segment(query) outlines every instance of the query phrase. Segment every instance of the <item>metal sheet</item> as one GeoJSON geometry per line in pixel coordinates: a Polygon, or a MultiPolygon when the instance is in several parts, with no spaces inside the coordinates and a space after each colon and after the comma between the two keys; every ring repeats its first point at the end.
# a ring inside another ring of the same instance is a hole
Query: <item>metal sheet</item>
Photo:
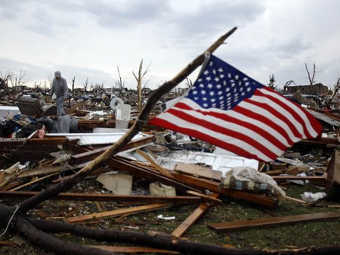
{"type": "Polygon", "coordinates": [[[176,164],[178,163],[205,164],[211,167],[213,170],[220,171],[224,174],[229,171],[234,167],[249,167],[253,168],[258,169],[258,160],[249,159],[242,157],[229,155],[226,153],[221,152],[217,153],[210,153],[187,151],[175,151],[177,152],[172,152],[165,157],[158,157],[157,162],[164,167],[168,169],[174,170],[176,164]]]}
{"type": "MultiPolygon", "coordinates": [[[[111,144],[116,142],[126,133],[124,132],[118,132],[116,133],[50,133],[46,134],[46,136],[53,137],[67,137],[67,139],[72,140],[79,139],[78,144],[81,145],[94,145],[107,144],[111,144]]],[[[143,138],[150,137],[152,136],[141,133],[139,133],[131,140],[134,141],[143,138]]]]}

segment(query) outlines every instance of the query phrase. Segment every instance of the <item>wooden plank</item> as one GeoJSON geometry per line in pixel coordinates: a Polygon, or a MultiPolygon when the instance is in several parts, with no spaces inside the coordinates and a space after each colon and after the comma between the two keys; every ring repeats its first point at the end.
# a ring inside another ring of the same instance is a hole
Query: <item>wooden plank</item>
{"type": "Polygon", "coordinates": [[[16,243],[11,241],[1,240],[0,243],[0,247],[9,246],[9,247],[13,247],[20,246],[16,243]]]}
{"type": "Polygon", "coordinates": [[[200,193],[193,191],[187,191],[188,194],[195,196],[201,197],[202,199],[207,201],[208,202],[217,203],[222,204],[222,200],[218,199],[211,195],[206,195],[202,193],[200,193]]]}
{"type": "Polygon", "coordinates": [[[338,145],[339,143],[339,142],[337,138],[324,138],[320,137],[320,138],[305,140],[304,139],[298,142],[299,143],[311,144],[328,145],[338,145]]]}
{"type": "Polygon", "coordinates": [[[137,153],[143,157],[145,159],[152,164],[152,166],[158,170],[162,175],[169,177],[171,177],[171,175],[168,170],[164,169],[163,167],[156,163],[152,157],[145,152],[141,150],[137,150],[137,153]]]}
{"type": "Polygon", "coordinates": [[[157,180],[161,182],[175,187],[182,190],[193,190],[197,192],[203,191],[207,189],[211,191],[216,193],[220,193],[226,196],[231,198],[244,200],[254,204],[264,206],[269,208],[273,208],[277,206],[278,202],[276,199],[268,196],[242,191],[227,189],[221,187],[219,182],[214,181],[181,174],[175,172],[171,173],[172,177],[168,178],[149,168],[144,167],[135,162],[116,156],[111,158],[107,163],[114,169],[123,170],[150,180],[157,180]]]}
{"type": "Polygon", "coordinates": [[[55,175],[59,173],[53,173],[51,174],[46,176],[40,177],[42,178],[37,178],[29,182],[23,184],[14,188],[10,189],[10,191],[16,191],[21,189],[25,187],[27,187],[31,185],[46,179],[55,175]]]}
{"type": "Polygon", "coordinates": [[[38,167],[28,170],[24,171],[20,174],[19,174],[18,178],[30,177],[33,176],[44,175],[53,173],[60,172],[73,169],[72,167],[58,166],[38,166],[38,167]]]}
{"type": "Polygon", "coordinates": [[[194,164],[181,163],[177,163],[174,170],[182,173],[192,175],[196,177],[201,177],[214,180],[221,181],[222,176],[222,172],[213,170],[208,167],[206,167],[194,164]]]}
{"type": "Polygon", "coordinates": [[[115,253],[151,253],[170,254],[180,254],[179,252],[167,250],[153,248],[145,247],[134,247],[120,246],[116,246],[96,245],[92,245],[89,247],[92,247],[108,251],[115,253]]]}
{"type": "Polygon", "coordinates": [[[207,189],[213,192],[222,194],[226,196],[231,198],[244,200],[254,204],[264,206],[269,208],[273,208],[277,206],[278,201],[270,197],[264,195],[252,193],[248,192],[222,188],[218,182],[216,182],[187,175],[183,175],[176,173],[172,173],[173,177],[178,181],[182,182],[186,184],[202,190],[207,189]]]}
{"type": "Polygon", "coordinates": [[[267,218],[263,218],[252,220],[245,220],[229,222],[215,223],[210,223],[207,225],[217,231],[224,231],[244,229],[258,227],[270,226],[277,225],[295,223],[313,221],[333,219],[340,218],[340,213],[327,212],[327,213],[304,214],[300,215],[289,216],[277,217],[267,218]]]}
{"type": "Polygon", "coordinates": [[[126,171],[134,175],[139,176],[143,178],[146,178],[151,181],[155,180],[156,181],[160,181],[161,183],[176,187],[178,189],[183,191],[190,190],[198,191],[198,192],[202,189],[195,189],[194,187],[186,185],[185,183],[179,182],[172,178],[162,175],[158,172],[154,170],[144,166],[138,165],[137,163],[118,156],[115,156],[108,160],[107,163],[113,169],[121,170],[126,171]]]}
{"type": "Polygon", "coordinates": [[[316,180],[325,181],[327,177],[327,175],[319,176],[301,176],[287,175],[284,175],[280,176],[272,176],[273,179],[277,181],[295,180],[316,180]]]}
{"type": "MultiPolygon", "coordinates": [[[[211,205],[210,203],[206,202],[202,203],[201,203],[198,208],[195,209],[192,214],[187,217],[177,228],[173,231],[171,235],[178,238],[182,236],[188,228],[198,220],[206,211],[211,205]]],[[[220,195],[217,193],[215,193],[209,196],[214,199],[215,199],[220,195]]]]}
{"type": "MultiPolygon", "coordinates": [[[[59,195],[50,199],[57,200],[67,200],[90,201],[123,201],[128,202],[126,201],[151,202],[159,202],[163,203],[167,202],[176,203],[197,203],[202,201],[201,197],[191,196],[175,196],[161,197],[157,196],[135,195],[115,195],[111,194],[91,193],[59,193],[59,195]]],[[[40,192],[22,191],[0,191],[0,198],[20,198],[25,199],[32,196],[36,195],[40,192]]]]}
{"type": "Polygon", "coordinates": [[[138,213],[147,212],[164,208],[171,206],[171,204],[165,203],[157,203],[159,204],[154,204],[138,206],[126,208],[117,209],[115,210],[96,213],[92,213],[92,214],[78,216],[72,217],[65,219],[70,223],[81,222],[89,220],[101,218],[106,217],[115,217],[120,216],[124,214],[134,214],[138,213]]]}

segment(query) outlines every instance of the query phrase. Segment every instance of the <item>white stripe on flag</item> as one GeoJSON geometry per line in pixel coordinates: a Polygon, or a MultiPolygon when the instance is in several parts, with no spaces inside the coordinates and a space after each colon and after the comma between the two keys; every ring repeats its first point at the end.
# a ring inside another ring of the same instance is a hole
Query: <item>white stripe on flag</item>
{"type": "Polygon", "coordinates": [[[266,89],[260,89],[261,92],[268,95],[272,96],[284,103],[293,110],[299,115],[300,115],[302,119],[305,123],[310,136],[315,137],[318,135],[316,131],[313,129],[312,125],[309,120],[305,113],[297,106],[293,103],[288,100],[282,96],[276,93],[270,91],[266,89]]]}
{"type": "Polygon", "coordinates": [[[199,132],[203,134],[219,140],[223,142],[229,143],[242,149],[247,151],[252,154],[256,155],[258,158],[263,160],[264,161],[271,161],[271,159],[256,148],[245,142],[239,139],[219,133],[220,132],[215,132],[210,129],[206,128],[203,126],[195,124],[173,115],[167,112],[164,112],[157,116],[157,118],[162,119],[175,125],[179,127],[183,127],[187,129],[191,129],[195,131],[199,132]]]}
{"type": "Polygon", "coordinates": [[[262,136],[258,133],[244,126],[239,125],[232,122],[228,122],[215,117],[209,115],[205,115],[199,112],[191,110],[184,110],[180,108],[176,107],[174,107],[174,109],[190,115],[196,118],[207,121],[213,124],[222,128],[228,129],[232,131],[240,133],[248,137],[255,142],[261,144],[276,155],[280,155],[284,152],[275,145],[262,136]]]}
{"type": "Polygon", "coordinates": [[[241,101],[238,105],[238,106],[253,112],[254,113],[259,114],[271,120],[283,128],[289,137],[293,142],[296,142],[300,140],[300,138],[296,137],[295,136],[292,132],[292,131],[286,123],[265,109],[253,104],[250,102],[241,101]]]}
{"type": "Polygon", "coordinates": [[[291,123],[297,130],[299,134],[300,134],[303,139],[307,138],[305,132],[304,134],[303,126],[285,109],[284,108],[268,98],[261,96],[255,95],[251,97],[251,100],[254,100],[255,102],[264,103],[268,105],[268,106],[272,108],[276,111],[281,114],[288,119],[291,123]]]}
{"type": "MultiPolygon", "coordinates": [[[[273,128],[269,125],[261,120],[249,117],[243,114],[233,110],[224,111],[224,110],[213,108],[213,110],[209,110],[209,111],[213,111],[217,113],[225,115],[256,126],[261,129],[262,129],[267,132],[273,136],[286,147],[290,147],[291,145],[283,135],[275,129],[273,128]]],[[[196,103],[191,100],[187,98],[183,98],[182,102],[192,108],[198,110],[205,111],[196,104],[196,103]]]]}

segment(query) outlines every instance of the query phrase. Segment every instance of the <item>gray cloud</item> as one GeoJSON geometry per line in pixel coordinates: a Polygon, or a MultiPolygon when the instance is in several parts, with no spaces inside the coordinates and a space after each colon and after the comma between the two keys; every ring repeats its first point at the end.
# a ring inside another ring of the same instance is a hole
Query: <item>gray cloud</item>
{"type": "Polygon", "coordinates": [[[174,14],[172,18],[168,21],[176,25],[180,32],[180,36],[187,35],[193,36],[207,37],[207,35],[213,35],[217,32],[224,31],[226,28],[236,26],[242,26],[255,19],[265,11],[264,5],[257,1],[225,1],[223,2],[219,2],[212,4],[205,4],[196,12],[189,14],[184,14],[180,16],[178,14],[174,14]]]}
{"type": "Polygon", "coordinates": [[[133,25],[138,25],[150,21],[154,20],[163,15],[169,8],[167,1],[160,1],[156,0],[142,1],[133,0],[124,2],[124,4],[120,4],[115,2],[109,3],[101,0],[99,1],[89,1],[81,8],[84,10],[95,16],[95,17],[101,25],[112,27],[119,27],[126,30],[126,26],[133,25]]]}
{"type": "MultiPolygon", "coordinates": [[[[220,48],[217,55],[261,81],[267,82],[269,74],[273,73],[280,84],[292,79],[301,84],[307,82],[303,63],[316,63],[318,69],[317,80],[331,84],[340,74],[340,59],[337,49],[337,43],[339,39],[337,11],[340,7],[340,1],[295,1],[291,0],[279,1],[251,1],[242,0],[228,1],[214,0],[182,2],[173,0],[127,0],[117,0],[113,1],[103,0],[74,0],[70,1],[58,0],[28,0],[22,1],[0,0],[0,17],[11,26],[9,30],[2,28],[7,38],[16,38],[14,31],[21,31],[28,37],[26,42],[13,42],[9,39],[0,41],[3,56],[39,64],[36,68],[45,73],[51,71],[39,69],[40,61],[62,63],[73,63],[70,65],[86,65],[110,71],[112,63],[108,56],[112,54],[112,60],[123,65],[122,69],[130,74],[130,67],[136,58],[146,57],[155,63],[157,72],[165,76],[182,66],[182,62],[189,61],[208,46],[219,34],[236,25],[240,28],[228,42],[228,46],[220,48]],[[47,56],[34,59],[40,51],[34,44],[36,40],[40,40],[42,52],[47,56]],[[31,31],[47,38],[36,37],[31,31]],[[32,53],[26,53],[33,48],[32,53]],[[58,56],[54,58],[56,51],[58,56]],[[134,43],[139,40],[143,42],[134,43]]],[[[99,82],[112,79],[109,74],[92,69],[76,70],[67,65],[65,73],[71,75],[76,72],[90,74],[94,70],[92,77],[99,82]]],[[[32,68],[27,70],[32,70],[33,76],[40,77],[32,68]]]]}
{"type": "Polygon", "coordinates": [[[293,38],[288,41],[275,43],[273,47],[270,47],[270,51],[278,57],[283,58],[291,58],[291,56],[302,54],[304,52],[309,49],[311,49],[312,45],[310,42],[305,42],[301,39],[297,38],[293,38]]]}

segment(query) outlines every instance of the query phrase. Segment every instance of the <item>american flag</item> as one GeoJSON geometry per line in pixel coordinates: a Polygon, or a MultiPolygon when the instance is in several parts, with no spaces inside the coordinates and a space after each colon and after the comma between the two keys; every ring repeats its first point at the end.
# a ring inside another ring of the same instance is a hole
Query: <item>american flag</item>
{"type": "Polygon", "coordinates": [[[286,149],[302,139],[316,138],[320,133],[322,128],[318,121],[300,106],[287,99],[272,89],[261,84],[222,60],[212,55],[207,62],[196,81],[186,94],[174,105],[161,114],[150,120],[151,124],[163,127],[189,135],[223,148],[241,156],[267,162],[275,159],[284,153],[286,149]]]}

